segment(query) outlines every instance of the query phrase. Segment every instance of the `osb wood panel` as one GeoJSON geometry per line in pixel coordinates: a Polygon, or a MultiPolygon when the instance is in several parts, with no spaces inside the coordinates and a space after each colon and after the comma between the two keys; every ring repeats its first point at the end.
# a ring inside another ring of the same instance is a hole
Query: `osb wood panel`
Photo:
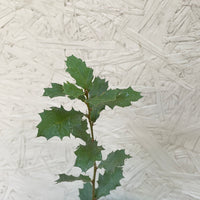
{"type": "Polygon", "coordinates": [[[85,111],[85,106],[75,101],[71,102],[66,98],[59,98],[51,100],[42,96],[43,88],[50,86],[51,82],[63,83],[66,78],[64,61],[66,56],[73,54],[81,58],[94,69],[94,73],[110,81],[110,87],[124,87],[131,86],[142,93],[144,97],[138,102],[127,108],[105,109],[95,126],[96,137],[107,150],[104,154],[123,147],[133,157],[126,162],[124,178],[121,182],[122,186],[103,199],[112,200],[191,200],[200,199],[200,115],[200,71],[199,67],[200,43],[200,0],[194,0],[59,0],[0,0],[0,135],[0,200],[78,200],[78,188],[82,186],[81,182],[73,183],[54,184],[58,173],[79,174],[80,170],[72,167],[75,157],[73,152],[80,141],[73,139],[66,138],[61,142],[57,137],[47,141],[43,138],[36,138],[37,131],[36,126],[40,120],[38,113],[51,106],[59,106],[62,102],[67,110],[73,107],[85,111]]]}

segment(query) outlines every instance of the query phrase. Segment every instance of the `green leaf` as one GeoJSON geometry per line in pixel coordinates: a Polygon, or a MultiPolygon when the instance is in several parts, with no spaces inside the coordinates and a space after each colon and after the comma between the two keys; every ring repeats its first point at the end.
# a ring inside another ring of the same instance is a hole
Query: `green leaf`
{"type": "Polygon", "coordinates": [[[139,93],[135,91],[130,87],[126,89],[117,89],[111,90],[111,89],[103,93],[99,96],[96,96],[88,100],[88,103],[94,105],[94,106],[107,105],[111,108],[113,109],[115,105],[116,106],[125,107],[131,105],[131,101],[136,101],[143,97],[139,93]]]}
{"type": "Polygon", "coordinates": [[[89,140],[91,141],[87,142],[85,146],[81,145],[80,144],[78,148],[75,152],[76,156],[77,156],[76,160],[75,165],[76,166],[81,168],[83,172],[85,172],[90,168],[92,167],[95,161],[100,161],[102,159],[101,150],[103,150],[103,147],[101,146],[97,146],[97,141],[95,141],[89,140]]]}
{"type": "Polygon", "coordinates": [[[102,79],[98,77],[95,77],[94,81],[93,81],[91,86],[90,89],[89,93],[89,97],[92,98],[96,96],[98,96],[105,92],[106,91],[107,91],[108,86],[108,82],[104,80],[106,79],[102,79]]]}
{"type": "Polygon", "coordinates": [[[96,106],[90,105],[91,110],[91,114],[90,118],[91,116],[91,121],[94,122],[99,118],[100,114],[101,111],[104,110],[105,106],[103,105],[96,106]]]}
{"type": "Polygon", "coordinates": [[[68,57],[66,63],[67,67],[66,71],[69,72],[72,77],[76,80],[76,84],[84,89],[86,89],[88,90],[92,82],[93,78],[93,69],[87,67],[85,63],[80,59],[72,55],[73,56],[68,57]]]}
{"type": "Polygon", "coordinates": [[[123,177],[123,173],[122,168],[115,168],[115,169],[112,173],[110,172],[105,172],[104,175],[99,174],[98,187],[96,190],[96,195],[97,199],[103,196],[110,194],[110,191],[115,189],[118,186],[120,186],[120,181],[123,177]]]}
{"type": "Polygon", "coordinates": [[[129,88],[125,89],[116,89],[117,93],[115,101],[111,101],[106,104],[107,105],[111,108],[112,108],[113,110],[114,106],[118,106],[123,107],[130,106],[132,101],[138,101],[141,97],[142,99],[141,93],[133,90],[130,86],[129,88]]]}
{"type": "MultiPolygon", "coordinates": [[[[106,91],[107,91],[108,86],[108,82],[103,79],[102,79],[98,77],[96,77],[92,83],[89,93],[89,98],[92,98],[98,95],[98,96],[105,92],[106,91]]],[[[91,112],[91,119],[94,123],[98,118],[99,116],[101,111],[104,109],[105,109],[105,105],[93,106],[95,105],[90,104],[91,112]]]]}
{"type": "Polygon", "coordinates": [[[92,187],[91,183],[85,183],[83,189],[79,189],[79,194],[80,200],[92,200],[92,187]]]}
{"type": "Polygon", "coordinates": [[[104,81],[106,80],[98,77],[96,77],[92,83],[89,93],[89,99],[86,101],[89,103],[91,110],[91,119],[94,123],[97,120],[102,110],[105,109],[105,105],[106,105],[113,109],[115,105],[116,106],[120,106],[123,107],[131,105],[131,101],[136,101],[142,97],[139,92],[134,91],[131,87],[130,87],[126,89],[116,89],[112,90],[112,89],[107,90],[108,88],[108,82],[104,81]]]}
{"type": "Polygon", "coordinates": [[[74,99],[77,98],[83,101],[85,100],[84,93],[82,89],[80,89],[75,85],[71,83],[67,82],[68,83],[64,83],[63,89],[64,87],[64,92],[70,99],[74,99]]]}
{"type": "Polygon", "coordinates": [[[51,83],[52,88],[44,88],[45,92],[44,90],[43,96],[49,96],[51,98],[61,96],[65,96],[64,89],[63,91],[63,86],[59,84],[55,83],[51,83]]]}
{"type": "Polygon", "coordinates": [[[38,133],[37,137],[42,136],[47,137],[45,138],[50,139],[52,137],[57,136],[61,138],[61,139],[65,136],[69,136],[71,132],[75,137],[80,138],[86,141],[90,139],[90,136],[86,133],[87,127],[87,123],[85,119],[83,122],[82,118],[84,115],[83,113],[76,111],[73,109],[70,111],[66,111],[61,105],[61,108],[52,107],[51,110],[44,110],[44,112],[40,114],[42,121],[38,124],[37,129],[38,127],[38,133]]]}
{"type": "Polygon", "coordinates": [[[69,182],[82,180],[84,182],[90,182],[91,180],[89,176],[85,176],[81,174],[81,175],[77,177],[70,175],[63,174],[59,174],[59,179],[55,181],[58,183],[63,182],[69,182]]]}
{"type": "Polygon", "coordinates": [[[98,167],[99,168],[105,168],[105,170],[110,172],[114,172],[115,168],[118,167],[122,167],[124,164],[125,159],[132,157],[130,155],[125,155],[125,150],[118,150],[114,152],[112,152],[108,155],[106,160],[101,161],[101,162],[98,167]]]}
{"type": "Polygon", "coordinates": [[[94,97],[89,99],[88,102],[88,103],[93,105],[96,106],[105,105],[116,100],[117,91],[115,90],[111,90],[111,89],[107,91],[102,93],[101,95],[97,96],[94,97]]]}

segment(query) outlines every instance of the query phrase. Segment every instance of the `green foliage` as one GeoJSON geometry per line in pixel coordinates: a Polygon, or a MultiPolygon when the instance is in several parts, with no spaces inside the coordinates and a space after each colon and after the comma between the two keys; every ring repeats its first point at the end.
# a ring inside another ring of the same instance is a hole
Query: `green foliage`
{"type": "Polygon", "coordinates": [[[85,183],[83,189],[79,189],[79,194],[80,200],[90,200],[91,199],[92,200],[92,187],[91,183],[85,183]]]}
{"type": "Polygon", "coordinates": [[[124,107],[129,106],[131,105],[131,101],[136,101],[140,99],[142,97],[139,92],[134,91],[130,86],[129,88],[125,89],[117,89],[111,90],[111,89],[104,92],[100,95],[94,97],[88,100],[88,104],[89,103],[95,106],[106,105],[113,109],[116,106],[124,107]]]}
{"type": "Polygon", "coordinates": [[[90,180],[89,176],[85,176],[81,174],[81,175],[77,177],[70,175],[63,174],[59,174],[59,179],[55,182],[59,183],[62,182],[71,182],[81,180],[84,182],[91,182],[91,178],[90,180]]]}
{"type": "Polygon", "coordinates": [[[116,106],[123,107],[130,106],[132,101],[133,102],[139,100],[141,97],[142,99],[142,97],[139,92],[134,91],[130,86],[129,88],[125,89],[117,89],[115,90],[116,92],[115,100],[113,101],[108,102],[106,105],[107,105],[111,108],[113,109],[115,105],[116,106]]]}
{"type": "Polygon", "coordinates": [[[120,186],[120,181],[122,177],[123,179],[123,172],[121,167],[125,164],[124,163],[125,159],[130,158],[130,156],[125,154],[125,150],[118,150],[114,152],[112,152],[108,155],[106,160],[102,161],[101,162],[98,167],[99,168],[104,168],[105,170],[105,172],[102,176],[100,173],[99,177],[99,181],[98,182],[99,186],[96,190],[97,199],[98,198],[108,195],[109,194],[111,190],[113,190],[118,186],[120,186]]]}
{"type": "Polygon", "coordinates": [[[52,137],[57,136],[61,138],[61,139],[65,136],[70,136],[71,132],[75,137],[80,138],[86,141],[89,139],[89,135],[86,132],[87,128],[87,124],[86,120],[81,120],[84,115],[83,113],[76,111],[73,108],[71,111],[67,111],[61,106],[60,108],[54,107],[51,108],[51,110],[44,110],[44,112],[40,113],[40,114],[42,121],[38,124],[37,129],[38,127],[38,135],[36,136],[43,136],[49,139],[52,137]]]}
{"type": "MultiPolygon", "coordinates": [[[[98,78],[100,77],[95,77],[94,81],[93,81],[91,86],[90,89],[89,93],[89,97],[92,98],[96,96],[99,96],[106,91],[107,91],[108,86],[108,82],[104,79],[98,78]]],[[[98,118],[99,116],[101,111],[105,108],[105,105],[94,105],[90,104],[91,110],[91,119],[94,123],[98,118]]]]}
{"type": "Polygon", "coordinates": [[[43,96],[49,96],[51,98],[61,96],[65,96],[64,89],[63,91],[63,86],[59,84],[55,83],[51,83],[52,87],[53,88],[47,88],[43,89],[45,90],[43,94],[43,96]]]}
{"type": "Polygon", "coordinates": [[[90,100],[87,100],[88,103],[93,105],[95,106],[106,105],[110,102],[112,102],[116,100],[117,91],[115,90],[110,90],[112,89],[108,90],[99,95],[89,99],[90,100]]]}
{"type": "Polygon", "coordinates": [[[90,98],[92,98],[96,96],[99,96],[106,91],[107,91],[108,87],[108,81],[107,81],[104,79],[98,78],[100,77],[95,77],[94,81],[93,81],[89,91],[90,98]]]}
{"type": "Polygon", "coordinates": [[[71,83],[67,82],[68,83],[64,83],[63,90],[64,88],[64,93],[67,95],[69,95],[69,98],[73,99],[78,98],[84,101],[85,100],[84,95],[84,93],[82,89],[80,89],[75,85],[71,83]]]}
{"type": "Polygon", "coordinates": [[[113,190],[118,186],[120,186],[120,181],[123,177],[123,173],[122,168],[115,168],[115,170],[113,172],[107,171],[102,176],[100,173],[98,183],[98,188],[96,190],[96,195],[97,199],[103,196],[105,196],[109,194],[111,190],[113,190]]]}
{"type": "Polygon", "coordinates": [[[85,146],[81,145],[78,148],[75,152],[76,156],[77,156],[76,160],[75,165],[76,166],[81,168],[83,172],[85,172],[90,168],[93,166],[95,161],[100,161],[102,159],[101,150],[103,150],[103,147],[101,146],[97,146],[97,141],[94,141],[90,140],[85,146]]]}
{"type": "Polygon", "coordinates": [[[100,168],[104,168],[105,170],[110,172],[113,173],[116,167],[122,167],[124,164],[125,159],[130,158],[131,158],[130,155],[126,155],[125,152],[125,150],[118,150],[114,152],[112,152],[108,155],[106,160],[102,161],[101,162],[98,167],[100,168]]]}
{"type": "Polygon", "coordinates": [[[49,110],[45,110],[40,114],[41,120],[37,127],[38,129],[38,137],[42,136],[48,139],[57,136],[63,140],[63,137],[72,135],[83,140],[85,144],[80,144],[77,148],[75,152],[76,157],[75,166],[80,168],[84,173],[93,167],[93,177],[91,180],[89,176],[81,174],[77,177],[70,175],[60,174],[57,183],[65,182],[80,181],[86,182],[81,190],[79,188],[79,194],[80,200],[96,200],[103,196],[107,195],[118,186],[120,186],[120,181],[123,176],[123,167],[125,159],[131,158],[129,155],[125,154],[125,150],[118,150],[109,154],[106,160],[102,160],[102,156],[101,152],[104,148],[98,145],[95,139],[93,131],[94,122],[99,118],[101,111],[105,109],[105,106],[109,106],[112,110],[116,106],[123,107],[130,106],[132,102],[136,101],[142,98],[140,92],[134,91],[131,87],[124,89],[109,89],[107,80],[93,76],[93,69],[89,68],[82,60],[73,56],[68,57],[66,62],[67,68],[66,70],[76,82],[75,84],[69,83],[68,81],[62,85],[53,82],[51,88],[45,88],[43,95],[51,98],[61,96],[67,96],[71,99],[79,99],[84,103],[87,109],[87,113],[83,113],[79,111],[75,111],[73,108],[69,111],[65,110],[63,106],[59,108],[53,107],[49,110]],[[99,168],[105,169],[104,175],[99,174],[99,181],[96,180],[96,174],[99,168]],[[90,134],[88,134],[89,130],[87,124],[90,126],[90,134]],[[98,181],[98,187],[95,186],[98,181]],[[100,161],[99,165],[96,164],[100,161]]]}
{"type": "Polygon", "coordinates": [[[66,71],[69,72],[72,77],[76,80],[76,84],[81,87],[85,89],[89,89],[90,85],[92,84],[93,76],[93,69],[87,67],[85,63],[80,59],[79,59],[72,55],[73,56],[68,57],[67,61],[66,62],[67,67],[68,67],[66,71]]]}

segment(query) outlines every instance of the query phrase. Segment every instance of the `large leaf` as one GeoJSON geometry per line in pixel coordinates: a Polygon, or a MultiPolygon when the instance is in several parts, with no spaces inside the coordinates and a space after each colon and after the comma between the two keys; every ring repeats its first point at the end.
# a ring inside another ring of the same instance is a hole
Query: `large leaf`
{"type": "Polygon", "coordinates": [[[130,156],[125,154],[125,150],[118,150],[114,152],[112,152],[108,155],[106,160],[101,161],[101,162],[98,167],[99,168],[105,168],[105,170],[110,172],[114,172],[115,168],[118,167],[122,167],[124,164],[125,159],[130,158],[130,156]]]}
{"type": "Polygon", "coordinates": [[[52,88],[44,88],[45,92],[44,90],[43,96],[49,96],[51,98],[61,96],[65,96],[64,89],[63,91],[63,86],[59,84],[55,83],[51,83],[52,88]]]}
{"type": "Polygon", "coordinates": [[[102,93],[102,94],[98,96],[94,96],[94,97],[89,99],[88,102],[88,103],[93,105],[95,106],[106,105],[110,102],[112,102],[116,100],[117,91],[115,90],[111,90],[111,89],[107,91],[102,93]]]}
{"type": "Polygon", "coordinates": [[[77,156],[76,160],[75,165],[76,166],[81,168],[83,172],[85,172],[90,168],[93,166],[95,161],[100,161],[102,159],[101,150],[103,150],[103,147],[101,146],[97,146],[97,141],[91,141],[90,139],[90,141],[85,144],[87,145],[79,145],[78,149],[75,152],[76,156],[77,156]]]}
{"type": "Polygon", "coordinates": [[[77,86],[71,83],[67,82],[68,83],[64,83],[63,90],[64,88],[64,93],[71,99],[73,99],[77,98],[83,101],[85,100],[84,94],[83,90],[77,87],[75,87],[77,86]]]}
{"type": "Polygon", "coordinates": [[[81,180],[84,182],[90,182],[91,180],[89,176],[85,176],[81,174],[81,175],[77,177],[70,175],[63,174],[59,174],[59,179],[55,181],[58,183],[63,182],[69,182],[81,180]]]}
{"type": "Polygon", "coordinates": [[[90,183],[85,183],[83,189],[79,189],[79,194],[80,200],[92,200],[92,184],[90,183]]]}
{"type": "Polygon", "coordinates": [[[88,103],[93,105],[94,106],[107,105],[111,108],[115,108],[113,107],[116,106],[125,107],[131,105],[132,100],[133,101],[136,101],[143,97],[139,93],[135,91],[130,87],[126,89],[115,89],[113,90],[111,89],[105,92],[98,96],[96,96],[88,100],[88,103]]]}
{"type": "Polygon", "coordinates": [[[88,90],[92,82],[93,78],[93,69],[87,67],[85,63],[81,59],[77,58],[76,57],[72,55],[73,56],[68,57],[66,63],[67,67],[66,71],[69,72],[72,77],[76,80],[76,84],[81,87],[88,90]]]}
{"type": "Polygon", "coordinates": [[[98,183],[98,188],[96,190],[96,195],[97,199],[103,196],[105,196],[109,194],[111,190],[113,190],[118,186],[120,186],[120,181],[123,177],[123,173],[122,168],[118,167],[120,168],[115,168],[115,169],[112,173],[110,172],[105,172],[102,176],[100,173],[98,183]]]}
{"type": "Polygon", "coordinates": [[[69,136],[71,132],[75,137],[83,139],[85,141],[89,140],[90,136],[86,133],[87,127],[87,123],[85,119],[83,122],[82,118],[84,115],[83,113],[76,111],[73,109],[69,111],[66,111],[61,105],[61,108],[53,107],[49,110],[44,110],[44,112],[40,114],[42,120],[41,121],[37,126],[38,130],[38,135],[36,136],[43,136],[49,139],[52,137],[57,136],[61,138],[61,139],[65,136],[69,136]]]}

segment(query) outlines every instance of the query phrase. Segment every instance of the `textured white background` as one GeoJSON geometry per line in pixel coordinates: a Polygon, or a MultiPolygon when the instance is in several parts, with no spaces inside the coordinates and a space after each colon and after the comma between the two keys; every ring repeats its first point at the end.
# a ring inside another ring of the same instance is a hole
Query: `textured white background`
{"type": "Polygon", "coordinates": [[[36,138],[37,131],[36,126],[40,120],[38,113],[52,106],[58,106],[63,102],[66,108],[73,106],[85,110],[83,106],[77,102],[64,98],[56,98],[52,100],[42,96],[44,87],[49,87],[51,82],[63,83],[69,76],[64,73],[65,67],[64,63],[65,57],[73,54],[85,60],[88,66],[93,68],[95,74],[110,81],[110,87],[126,87],[131,86],[136,90],[141,91],[144,97],[138,102],[127,108],[106,109],[101,115],[95,126],[96,137],[108,152],[121,148],[125,148],[127,153],[132,154],[132,159],[127,160],[124,174],[125,178],[121,182],[122,186],[105,199],[110,200],[193,200],[200,199],[200,70],[199,62],[200,58],[200,0],[195,0],[0,0],[0,200],[78,200],[78,188],[82,186],[81,182],[76,184],[66,183],[55,185],[58,173],[78,174],[80,170],[73,168],[75,156],[73,152],[78,144],[78,140],[66,138],[61,142],[57,137],[47,141],[43,138],[36,138]]]}

